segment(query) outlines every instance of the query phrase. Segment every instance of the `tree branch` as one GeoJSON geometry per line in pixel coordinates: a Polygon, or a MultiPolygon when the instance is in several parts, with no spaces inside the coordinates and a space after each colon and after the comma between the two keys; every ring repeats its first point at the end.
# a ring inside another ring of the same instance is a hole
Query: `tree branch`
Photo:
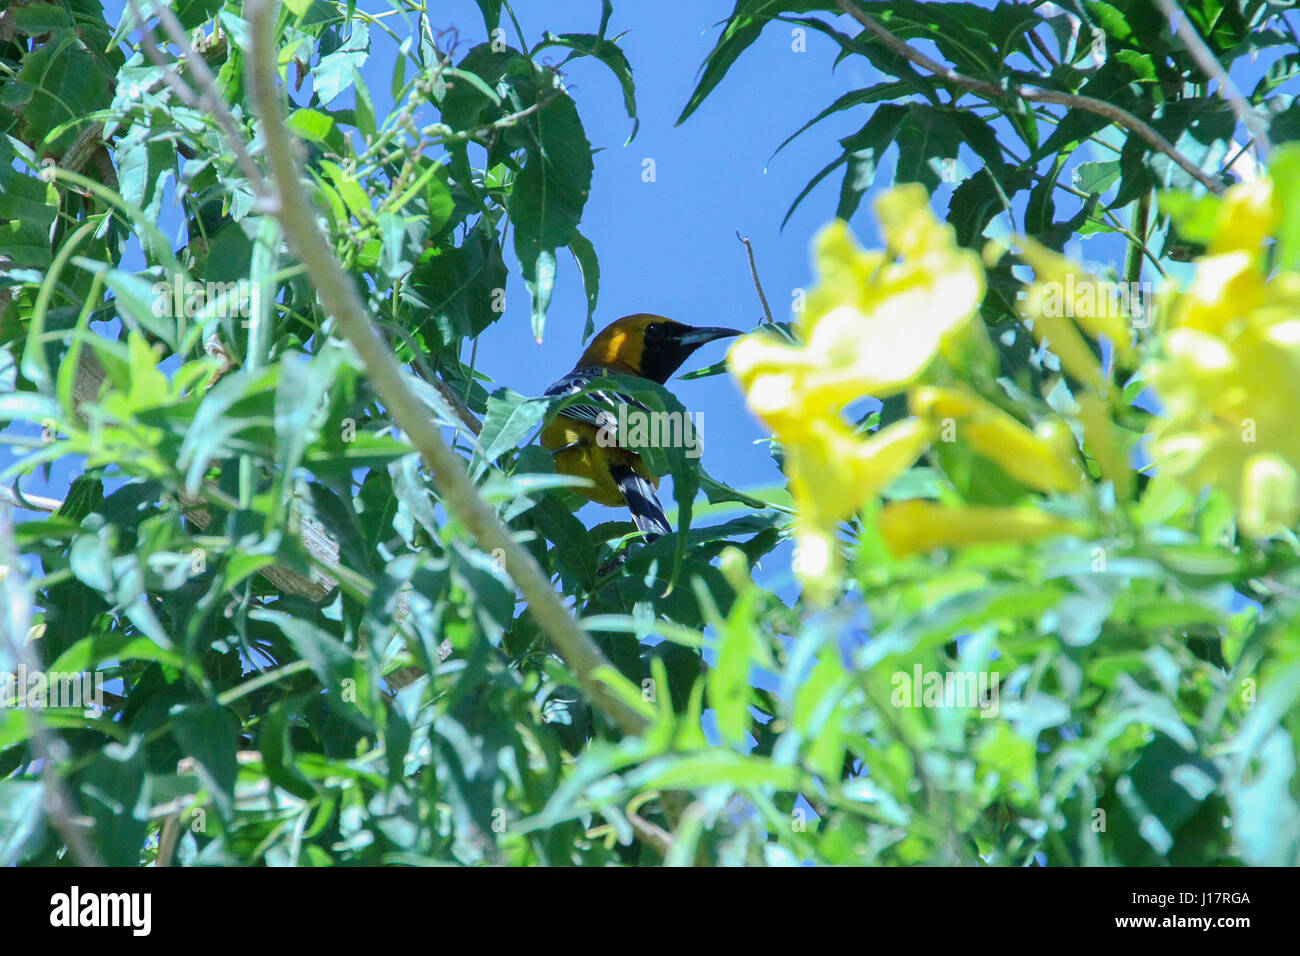
{"type": "Polygon", "coordinates": [[[506,572],[524,594],[530,612],[575,674],[594,704],[627,733],[639,733],[648,723],[645,717],[608,688],[597,674],[613,667],[569,612],[529,553],[518,544],[471,482],[462,459],[449,449],[423,403],[409,390],[387,343],[376,332],[354,284],[316,228],[316,212],[302,187],[276,84],[272,0],[249,0],[244,9],[251,26],[251,54],[247,61],[249,87],[263,124],[265,147],[275,191],[263,197],[264,206],[278,217],[292,250],[302,262],[322,304],[363,361],[373,385],[398,426],[404,431],[432,473],[447,511],[461,521],[484,551],[501,549],[506,572]]]}
{"type": "Polygon", "coordinates": [[[202,56],[197,54],[182,26],[166,3],[157,3],[153,5],[160,24],[173,42],[182,50],[186,65],[203,91],[199,97],[180,79],[154,42],[138,0],[128,0],[141,31],[142,43],[148,56],[164,71],[164,79],[185,104],[199,110],[209,111],[217,121],[241,169],[259,193],[266,189],[261,170],[249,154],[239,127],[216,84],[215,76],[202,56]]]}
{"type": "Polygon", "coordinates": [[[1173,33],[1181,39],[1192,57],[1207,76],[1219,82],[1219,94],[1231,107],[1255,141],[1257,156],[1261,159],[1266,159],[1271,147],[1266,125],[1245,99],[1232,79],[1199,35],[1186,14],[1171,0],[1155,0],[1167,19],[1173,33]]]}
{"type": "Polygon", "coordinates": [[[1019,84],[999,85],[964,75],[937,61],[903,41],[869,15],[855,7],[847,0],[837,0],[838,6],[896,53],[935,75],[991,99],[1005,99],[1008,95],[1034,102],[1040,102],[1080,109],[1100,115],[1136,134],[1155,149],[1165,154],[1185,171],[1213,193],[1222,194],[1225,186],[1205,173],[1180,152],[1160,133],[1133,114],[1114,104],[1091,97],[1065,93],[1019,84]]]}

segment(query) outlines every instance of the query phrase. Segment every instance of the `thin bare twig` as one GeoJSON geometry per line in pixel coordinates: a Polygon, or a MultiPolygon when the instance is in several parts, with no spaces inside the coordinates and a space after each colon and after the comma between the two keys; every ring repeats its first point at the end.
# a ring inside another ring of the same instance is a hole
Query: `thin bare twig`
{"type": "Polygon", "coordinates": [[[767,323],[775,323],[773,315],[763,289],[756,266],[755,258],[751,242],[748,236],[742,236],[738,230],[736,236],[745,246],[752,278],[763,308],[767,323]]]}
{"type": "Polygon", "coordinates": [[[1199,35],[1189,18],[1173,0],[1156,0],[1174,33],[1182,40],[1191,56],[1209,78],[1219,80],[1219,94],[1230,106],[1254,139],[1257,159],[1265,160],[1272,149],[1266,125],[1245,99],[1232,79],[1199,35]]]}
{"type": "Polygon", "coordinates": [[[155,862],[155,867],[171,867],[181,834],[181,817],[179,812],[167,816],[160,830],[158,853],[155,862]]]}
{"type": "Polygon", "coordinates": [[[1021,84],[1008,84],[1003,86],[964,75],[937,61],[903,41],[868,14],[858,9],[847,0],[837,0],[838,6],[896,53],[937,76],[991,99],[1002,99],[1012,96],[1034,102],[1041,102],[1085,110],[1105,117],[1136,134],[1154,148],[1163,153],[1214,194],[1224,193],[1224,185],[1206,174],[1180,152],[1159,132],[1130,112],[1114,104],[1091,97],[1057,92],[1021,84]]]}

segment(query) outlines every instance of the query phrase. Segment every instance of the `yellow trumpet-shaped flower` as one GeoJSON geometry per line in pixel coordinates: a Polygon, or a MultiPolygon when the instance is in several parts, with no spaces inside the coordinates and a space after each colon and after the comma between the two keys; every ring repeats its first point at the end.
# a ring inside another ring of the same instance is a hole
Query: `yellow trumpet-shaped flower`
{"type": "Polygon", "coordinates": [[[804,434],[793,436],[785,443],[786,469],[799,510],[795,525],[798,551],[795,568],[805,586],[819,599],[829,599],[831,586],[839,577],[839,563],[835,529],[913,464],[927,446],[931,435],[928,426],[916,418],[899,421],[864,440],[857,432],[836,418],[818,420],[804,434]]]}
{"type": "Polygon", "coordinates": [[[1197,262],[1195,276],[1186,292],[1170,301],[1162,354],[1148,366],[1147,375],[1164,407],[1148,426],[1152,456],[1162,475],[1172,478],[1195,494],[1206,488],[1219,488],[1236,503],[1240,529],[1259,537],[1295,524],[1300,515],[1300,430],[1295,427],[1295,409],[1300,406],[1300,274],[1266,275],[1266,245],[1280,223],[1280,209],[1269,180],[1230,187],[1219,206],[1208,254],[1197,262]]]}
{"type": "Polygon", "coordinates": [[[882,195],[874,205],[890,250],[902,256],[898,259],[860,249],[844,222],[838,220],[823,229],[814,241],[814,264],[819,278],[795,324],[801,343],[792,345],[758,333],[740,338],[730,352],[729,365],[748,392],[753,381],[767,373],[784,377],[786,382],[768,384],[783,391],[790,401],[779,411],[771,405],[754,411],[771,424],[770,414],[793,417],[839,410],[864,394],[882,398],[903,391],[931,362],[945,339],[969,320],[984,293],[984,274],[978,255],[957,245],[953,229],[934,218],[923,186],[909,183],[882,195]]]}
{"type": "Polygon", "coordinates": [[[1114,283],[1092,275],[1081,266],[1026,237],[1018,241],[1022,249],[1021,257],[1035,269],[1036,278],[1023,305],[1022,315],[1035,321],[1034,333],[1037,340],[1046,337],[1068,371],[1085,382],[1100,374],[1095,358],[1068,320],[1072,320],[1094,337],[1106,336],[1114,348],[1117,362],[1121,367],[1130,368],[1136,364],[1136,353],[1132,343],[1134,322],[1143,306],[1136,291],[1126,283],[1114,283]]]}
{"type": "Polygon", "coordinates": [[[1281,221],[1281,212],[1275,200],[1273,185],[1269,179],[1256,182],[1238,184],[1225,194],[1215,223],[1216,228],[1208,247],[1210,257],[1242,251],[1249,253],[1257,262],[1261,261],[1266,243],[1273,237],[1281,221]]]}
{"type": "Polygon", "coordinates": [[[1073,443],[1062,433],[1037,433],[985,400],[964,389],[924,387],[913,388],[909,396],[909,405],[914,415],[930,423],[942,440],[960,440],[982,455],[993,460],[1008,473],[1030,487],[1047,492],[1073,490],[1079,486],[1083,476],[1073,456],[1073,443]],[[952,425],[952,438],[948,437],[948,425],[952,425]]]}
{"type": "Polygon", "coordinates": [[[785,447],[786,468],[800,513],[796,525],[799,548],[796,569],[805,585],[816,595],[826,599],[838,577],[835,528],[917,459],[929,441],[930,425],[918,420],[901,421],[870,437],[863,436],[840,417],[845,406],[863,396],[887,397],[906,389],[934,359],[943,344],[971,319],[984,292],[984,271],[977,255],[957,245],[953,229],[934,218],[925,189],[917,184],[895,188],[879,197],[874,206],[889,248],[884,252],[866,252],[857,245],[844,222],[837,221],[823,229],[814,242],[814,263],[818,277],[795,324],[800,342],[792,345],[760,332],[742,337],[729,352],[728,365],[745,392],[748,405],[785,447]]]}
{"type": "Polygon", "coordinates": [[[1279,456],[1270,454],[1261,454],[1248,459],[1243,470],[1240,520],[1242,527],[1260,534],[1278,533],[1292,526],[1300,509],[1300,482],[1295,469],[1279,456]]]}
{"type": "Polygon", "coordinates": [[[937,548],[976,544],[1025,542],[1045,537],[1069,534],[1087,534],[1087,523],[1057,517],[1032,507],[949,507],[933,501],[913,499],[886,504],[879,517],[879,528],[887,547],[897,558],[926,553],[937,548]]]}

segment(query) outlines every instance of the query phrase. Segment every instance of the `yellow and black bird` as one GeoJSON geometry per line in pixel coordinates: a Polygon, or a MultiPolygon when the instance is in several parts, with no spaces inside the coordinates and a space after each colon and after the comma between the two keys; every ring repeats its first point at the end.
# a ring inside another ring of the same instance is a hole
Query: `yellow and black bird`
{"type": "MultiPolygon", "coordinates": [[[[608,436],[615,433],[619,403],[647,412],[646,408],[628,397],[612,392],[588,392],[593,404],[575,404],[564,408],[542,432],[542,445],[552,451],[558,473],[589,478],[594,484],[574,489],[589,500],[609,506],[626,505],[637,528],[650,540],[671,530],[656,491],[659,481],[640,455],[615,443],[602,442],[599,437],[603,428],[608,436]]],[[[637,376],[662,384],[701,346],[711,341],[741,334],[738,330],[714,327],[692,327],[655,314],[634,314],[616,320],[595,337],[570,372],[547,389],[545,396],[573,394],[606,371],[637,376]]]]}

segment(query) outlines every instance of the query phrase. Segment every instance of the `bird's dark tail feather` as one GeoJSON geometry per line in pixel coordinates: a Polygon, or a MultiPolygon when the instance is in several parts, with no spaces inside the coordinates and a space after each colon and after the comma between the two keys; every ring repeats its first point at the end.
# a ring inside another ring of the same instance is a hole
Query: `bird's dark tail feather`
{"type": "Polygon", "coordinates": [[[632,468],[625,465],[611,467],[611,474],[618,486],[626,502],[636,527],[645,534],[646,541],[652,541],[661,535],[670,533],[671,529],[654,486],[646,479],[635,473],[632,468]]]}

